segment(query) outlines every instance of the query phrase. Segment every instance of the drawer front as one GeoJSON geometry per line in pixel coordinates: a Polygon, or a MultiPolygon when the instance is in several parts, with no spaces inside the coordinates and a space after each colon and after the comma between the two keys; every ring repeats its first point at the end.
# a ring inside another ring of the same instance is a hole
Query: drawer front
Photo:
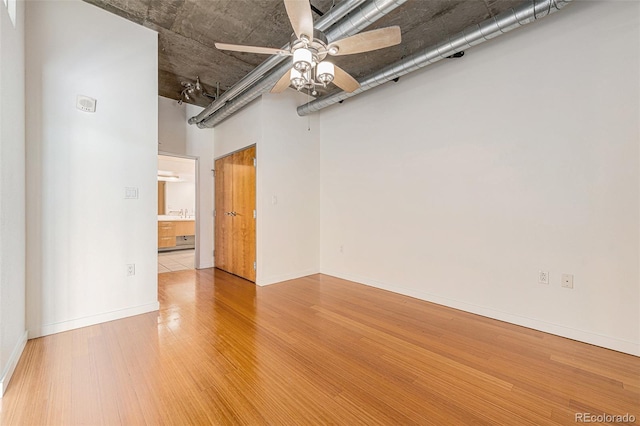
{"type": "Polygon", "coordinates": [[[180,236],[195,235],[195,221],[185,221],[181,222],[176,222],[175,225],[175,234],[176,236],[180,236]]]}
{"type": "Polygon", "coordinates": [[[176,245],[176,241],[175,237],[159,237],[158,240],[158,247],[161,248],[169,247],[173,247],[176,245]]]}
{"type": "Polygon", "coordinates": [[[175,237],[175,226],[173,222],[158,222],[158,236],[161,237],[175,237]]]}

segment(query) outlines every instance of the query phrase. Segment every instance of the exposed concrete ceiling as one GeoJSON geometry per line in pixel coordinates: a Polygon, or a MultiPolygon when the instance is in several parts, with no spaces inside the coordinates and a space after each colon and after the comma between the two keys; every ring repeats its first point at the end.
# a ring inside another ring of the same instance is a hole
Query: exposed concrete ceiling
{"type": "MultiPolygon", "coordinates": [[[[214,42],[221,42],[279,48],[288,42],[292,31],[282,0],[83,0],[155,31],[159,32],[159,55],[158,59],[159,95],[177,100],[180,96],[183,82],[194,82],[198,75],[206,92],[214,94],[219,82],[221,94],[266,59],[265,55],[219,51],[214,46],[214,42]]],[[[518,4],[522,0],[410,0],[365,30],[400,25],[402,32],[402,44],[390,48],[356,55],[335,57],[335,63],[358,79],[421,49],[437,43],[473,24],[482,21],[518,4]]],[[[322,12],[328,11],[339,0],[310,0],[312,5],[322,12]]],[[[202,106],[208,105],[212,101],[202,95],[189,102],[202,106]]],[[[314,21],[320,16],[314,12],[314,21]]]]}

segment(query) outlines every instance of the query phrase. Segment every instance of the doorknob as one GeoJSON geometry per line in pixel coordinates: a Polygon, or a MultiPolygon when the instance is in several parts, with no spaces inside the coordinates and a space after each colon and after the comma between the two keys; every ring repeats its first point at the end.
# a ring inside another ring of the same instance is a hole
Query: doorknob
{"type": "Polygon", "coordinates": [[[225,212],[225,215],[230,216],[236,216],[237,214],[236,212],[232,211],[228,212],[225,212]]]}

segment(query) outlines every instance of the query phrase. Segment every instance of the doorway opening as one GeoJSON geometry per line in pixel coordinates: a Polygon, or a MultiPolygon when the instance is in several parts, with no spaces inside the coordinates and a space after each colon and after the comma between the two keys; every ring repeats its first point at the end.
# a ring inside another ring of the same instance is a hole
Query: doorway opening
{"type": "Polygon", "coordinates": [[[198,253],[197,222],[198,184],[197,179],[198,162],[197,158],[164,154],[159,154],[158,159],[158,273],[192,269],[198,269],[198,253]]]}

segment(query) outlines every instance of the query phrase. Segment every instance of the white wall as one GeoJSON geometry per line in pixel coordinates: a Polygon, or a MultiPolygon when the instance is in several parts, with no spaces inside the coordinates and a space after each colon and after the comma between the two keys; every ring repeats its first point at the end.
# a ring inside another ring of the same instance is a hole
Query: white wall
{"type": "Polygon", "coordinates": [[[318,114],[307,117],[298,117],[296,107],[304,102],[307,96],[288,89],[285,94],[272,95],[268,94],[262,97],[263,130],[257,153],[259,160],[257,188],[258,214],[258,260],[257,282],[262,285],[270,284],[319,272],[319,253],[320,165],[319,161],[320,141],[318,114]]]}
{"type": "Polygon", "coordinates": [[[256,189],[257,205],[257,285],[266,285],[319,272],[319,136],[318,116],[301,118],[297,116],[295,107],[304,101],[304,96],[293,91],[278,95],[264,95],[235,115],[215,127],[215,154],[216,158],[256,143],[258,160],[256,189]]]}
{"type": "Polygon", "coordinates": [[[186,152],[188,156],[198,157],[198,190],[199,197],[197,201],[197,237],[199,262],[197,267],[202,268],[213,267],[214,233],[214,220],[213,216],[214,202],[214,180],[212,171],[214,167],[214,129],[200,129],[196,126],[187,125],[186,118],[199,114],[202,108],[188,104],[185,110],[186,114],[183,123],[185,127],[186,143],[186,152]]]}
{"type": "Polygon", "coordinates": [[[158,151],[183,155],[186,151],[186,127],[185,122],[186,104],[178,104],[176,100],[158,96],[158,151]]]}
{"type": "Polygon", "coordinates": [[[157,33],[78,0],[60,2],[27,2],[26,79],[29,118],[27,132],[27,321],[30,338],[157,309],[157,210],[157,141],[158,121],[157,74],[157,33]],[[97,99],[97,112],[83,113],[74,107],[77,94],[87,95],[97,99]],[[139,199],[125,199],[125,187],[138,187],[139,199]],[[126,264],[135,264],[135,276],[127,276],[126,264]],[[136,93],[135,102],[130,100],[130,93],[136,93]]]}
{"type": "Polygon", "coordinates": [[[577,2],[556,15],[467,51],[463,59],[445,61],[321,112],[321,272],[326,273],[636,355],[640,354],[639,199],[639,4],[635,2],[577,2]],[[574,290],[559,286],[562,273],[574,274],[574,290]],[[538,284],[538,270],[550,271],[551,284],[538,284]]]}
{"type": "Polygon", "coordinates": [[[0,177],[0,398],[5,391],[26,342],[25,307],[25,139],[24,66],[24,2],[16,2],[15,28],[10,18],[5,3],[0,3],[0,177]]]}
{"type": "Polygon", "coordinates": [[[171,211],[187,210],[189,215],[191,215],[195,212],[196,198],[196,184],[194,180],[193,182],[167,182],[165,191],[167,214],[171,211]]]}
{"type": "Polygon", "coordinates": [[[215,130],[214,147],[214,157],[219,158],[233,152],[258,143],[262,139],[263,119],[262,99],[258,98],[249,104],[240,111],[216,126],[215,130]]]}

